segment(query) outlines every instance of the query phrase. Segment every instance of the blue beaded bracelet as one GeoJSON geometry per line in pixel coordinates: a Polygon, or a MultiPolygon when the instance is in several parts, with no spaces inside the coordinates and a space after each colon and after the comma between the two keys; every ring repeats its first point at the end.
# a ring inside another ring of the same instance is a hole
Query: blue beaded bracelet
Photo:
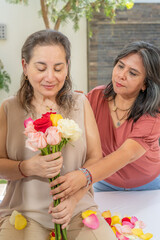
{"type": "Polygon", "coordinates": [[[88,169],[86,168],[79,168],[79,170],[83,172],[85,174],[87,181],[86,187],[87,187],[92,184],[92,175],[88,169]]]}

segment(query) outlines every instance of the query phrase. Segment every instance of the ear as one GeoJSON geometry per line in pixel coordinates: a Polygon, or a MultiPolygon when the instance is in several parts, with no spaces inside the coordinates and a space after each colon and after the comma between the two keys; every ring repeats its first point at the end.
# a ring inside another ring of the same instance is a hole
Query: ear
{"type": "Polygon", "coordinates": [[[143,85],[141,90],[142,90],[143,93],[146,89],[146,81],[144,81],[143,85]]]}
{"type": "Polygon", "coordinates": [[[24,75],[27,75],[27,64],[25,59],[22,59],[22,66],[24,75]]]}

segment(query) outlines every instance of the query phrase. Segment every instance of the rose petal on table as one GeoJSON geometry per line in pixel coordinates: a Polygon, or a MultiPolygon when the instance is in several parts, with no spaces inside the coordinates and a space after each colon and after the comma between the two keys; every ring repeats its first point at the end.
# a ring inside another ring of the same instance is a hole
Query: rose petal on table
{"type": "Polygon", "coordinates": [[[147,233],[140,236],[140,238],[144,240],[148,240],[152,238],[153,236],[153,234],[149,233],[147,233]]]}
{"type": "Polygon", "coordinates": [[[84,219],[92,214],[95,214],[96,216],[97,212],[96,211],[88,210],[84,212],[82,212],[82,218],[84,219]]]}
{"type": "Polygon", "coordinates": [[[133,230],[132,228],[132,233],[137,236],[140,237],[142,234],[143,236],[143,230],[140,228],[134,228],[133,230]]]}
{"type": "Polygon", "coordinates": [[[130,239],[126,237],[118,232],[116,232],[116,236],[118,239],[119,240],[128,240],[130,239]]]}
{"type": "Polygon", "coordinates": [[[107,217],[109,218],[104,218],[107,223],[111,226],[111,221],[112,221],[111,217],[107,217]]]}
{"type": "Polygon", "coordinates": [[[134,224],[136,224],[134,223],[138,221],[138,218],[134,216],[132,216],[130,220],[131,223],[134,224]]]}
{"type": "Polygon", "coordinates": [[[111,227],[115,235],[116,235],[117,230],[116,230],[115,226],[113,226],[111,227]]]}
{"type": "Polygon", "coordinates": [[[119,233],[124,234],[131,234],[132,232],[130,226],[126,225],[122,226],[119,224],[115,224],[115,227],[119,233]]]}
{"type": "Polygon", "coordinates": [[[104,211],[102,214],[102,217],[107,218],[111,218],[111,213],[109,209],[108,211],[104,211]]]}
{"type": "Polygon", "coordinates": [[[83,225],[85,225],[90,228],[93,229],[97,229],[99,226],[99,221],[96,215],[94,214],[92,214],[90,215],[81,221],[85,224],[83,225]]]}
{"type": "Polygon", "coordinates": [[[123,219],[121,220],[123,224],[123,221],[126,221],[131,222],[131,221],[129,217],[124,217],[125,218],[121,218],[123,219]]]}
{"type": "Polygon", "coordinates": [[[117,215],[115,215],[111,217],[112,220],[111,225],[120,224],[121,224],[121,221],[119,216],[117,215]]]}
{"type": "Polygon", "coordinates": [[[122,225],[127,225],[131,227],[129,228],[134,228],[136,226],[134,225],[130,222],[126,221],[124,221],[123,220],[122,225]]]}
{"type": "Polygon", "coordinates": [[[143,221],[137,221],[135,224],[136,227],[138,228],[142,228],[142,229],[146,227],[146,226],[143,221]]]}

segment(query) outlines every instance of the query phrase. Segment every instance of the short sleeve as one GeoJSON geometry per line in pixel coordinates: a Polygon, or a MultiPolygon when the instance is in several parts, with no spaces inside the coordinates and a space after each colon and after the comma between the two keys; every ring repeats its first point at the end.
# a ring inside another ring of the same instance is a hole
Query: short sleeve
{"type": "Polygon", "coordinates": [[[152,147],[153,149],[155,145],[156,149],[159,142],[158,140],[160,136],[160,114],[159,114],[155,117],[153,117],[148,115],[143,116],[133,124],[133,128],[131,132],[128,137],[128,138],[132,139],[136,141],[140,144],[147,150],[151,148],[152,147]]]}
{"type": "Polygon", "coordinates": [[[96,113],[98,107],[103,98],[104,95],[103,92],[105,88],[105,86],[103,85],[101,85],[91,90],[87,95],[87,97],[89,101],[94,113],[96,113]]]}

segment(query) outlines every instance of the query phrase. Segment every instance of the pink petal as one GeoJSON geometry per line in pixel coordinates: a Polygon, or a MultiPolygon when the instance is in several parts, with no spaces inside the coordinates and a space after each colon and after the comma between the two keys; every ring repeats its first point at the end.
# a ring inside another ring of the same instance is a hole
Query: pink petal
{"type": "Polygon", "coordinates": [[[29,118],[25,120],[24,123],[24,125],[25,129],[28,123],[28,122],[32,121],[30,122],[33,122],[33,119],[31,118],[29,118]]]}
{"type": "Polygon", "coordinates": [[[139,220],[141,221],[137,221],[135,225],[136,225],[136,227],[144,229],[146,226],[143,221],[139,220]]]}
{"type": "Polygon", "coordinates": [[[131,228],[134,228],[135,225],[130,222],[126,221],[123,221],[122,225],[123,223],[123,225],[127,225],[131,228]]]}
{"type": "Polygon", "coordinates": [[[130,239],[126,237],[118,232],[116,232],[116,236],[118,239],[119,240],[128,240],[130,239]]]}
{"type": "Polygon", "coordinates": [[[99,221],[96,215],[95,214],[91,214],[91,215],[87,217],[84,219],[83,219],[82,223],[83,221],[84,225],[86,225],[88,227],[92,229],[97,229],[99,226],[99,221]]]}
{"type": "Polygon", "coordinates": [[[138,218],[134,216],[132,216],[130,222],[133,224],[135,224],[136,221],[138,221],[138,218]]]}
{"type": "Polygon", "coordinates": [[[129,225],[125,225],[121,226],[120,224],[115,224],[115,227],[120,234],[131,234],[132,233],[131,229],[129,225]]]}

